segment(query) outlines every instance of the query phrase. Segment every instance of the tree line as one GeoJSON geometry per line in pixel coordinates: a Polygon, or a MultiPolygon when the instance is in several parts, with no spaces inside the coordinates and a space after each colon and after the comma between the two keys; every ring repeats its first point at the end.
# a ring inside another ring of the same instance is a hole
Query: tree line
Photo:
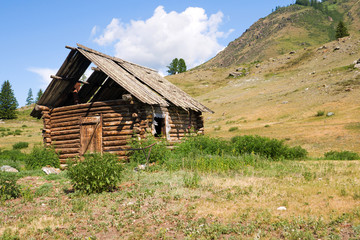
{"type": "MultiPolygon", "coordinates": [[[[16,112],[18,105],[17,99],[15,97],[14,92],[8,79],[2,85],[0,93],[0,118],[3,119],[13,119],[17,117],[16,112]]],[[[42,89],[39,90],[37,94],[35,101],[33,97],[32,89],[30,87],[28,94],[28,96],[26,100],[26,105],[30,105],[37,102],[41,97],[43,93],[42,89]]]]}

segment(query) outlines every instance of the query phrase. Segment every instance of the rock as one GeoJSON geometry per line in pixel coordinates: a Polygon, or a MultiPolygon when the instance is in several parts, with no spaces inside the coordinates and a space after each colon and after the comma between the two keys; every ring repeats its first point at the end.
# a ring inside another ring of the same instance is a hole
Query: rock
{"type": "Polygon", "coordinates": [[[48,167],[43,167],[42,169],[47,175],[52,174],[58,174],[62,171],[58,168],[57,168],[46,166],[48,167]]]}
{"type": "Polygon", "coordinates": [[[244,76],[242,75],[246,75],[242,72],[231,72],[230,74],[229,72],[229,77],[235,77],[233,78],[244,76]]]}
{"type": "Polygon", "coordinates": [[[360,63],[359,63],[355,65],[354,64],[354,68],[360,69],[360,63]]]}
{"type": "Polygon", "coordinates": [[[350,88],[346,88],[345,91],[348,92],[352,91],[352,89],[350,88]]]}
{"type": "Polygon", "coordinates": [[[329,117],[335,115],[335,113],[333,112],[328,112],[326,116],[329,117]]]}
{"type": "Polygon", "coordinates": [[[258,68],[262,65],[258,64],[254,67],[258,68]]]}
{"type": "Polygon", "coordinates": [[[1,171],[8,172],[20,172],[18,170],[12,167],[7,165],[3,165],[1,168],[1,171]]]}
{"type": "Polygon", "coordinates": [[[340,47],[338,46],[334,48],[334,51],[340,50],[340,47]]]}
{"type": "Polygon", "coordinates": [[[285,206],[281,206],[276,209],[279,211],[286,211],[287,210],[285,206]]]}
{"type": "Polygon", "coordinates": [[[297,52],[295,51],[290,51],[289,54],[295,54],[297,52]]]}
{"type": "Polygon", "coordinates": [[[288,104],[290,102],[286,101],[283,101],[282,104],[288,104]]]}
{"type": "Polygon", "coordinates": [[[242,67],[239,68],[238,69],[237,67],[236,72],[240,72],[246,69],[242,67]]]}

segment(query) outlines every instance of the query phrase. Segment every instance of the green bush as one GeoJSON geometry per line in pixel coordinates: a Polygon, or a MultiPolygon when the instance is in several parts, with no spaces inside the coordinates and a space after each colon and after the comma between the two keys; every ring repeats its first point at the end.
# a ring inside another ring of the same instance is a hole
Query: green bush
{"type": "Polygon", "coordinates": [[[325,115],[325,111],[323,110],[318,110],[316,115],[315,116],[319,117],[320,116],[324,116],[325,115]]]}
{"type": "Polygon", "coordinates": [[[67,173],[73,185],[75,191],[83,192],[89,194],[94,193],[98,193],[106,191],[111,191],[115,189],[117,184],[121,179],[122,166],[119,162],[116,155],[108,154],[102,154],[97,153],[93,154],[86,154],[83,161],[69,162],[69,168],[67,173]]]}
{"type": "Polygon", "coordinates": [[[238,129],[238,127],[231,127],[231,129],[230,127],[228,131],[231,132],[239,130],[238,129]]]}
{"type": "MultiPolygon", "coordinates": [[[[151,136],[144,139],[139,140],[135,138],[134,138],[130,144],[132,149],[137,149],[146,147],[154,143],[156,143],[155,145],[151,147],[150,157],[149,159],[149,163],[156,162],[161,164],[169,159],[170,151],[167,147],[166,141],[163,139],[156,139],[155,137],[151,136]]],[[[146,148],[148,149],[145,149],[145,153],[141,150],[135,150],[130,152],[129,155],[130,161],[133,162],[144,164],[146,163],[146,159],[145,155],[148,156],[148,151],[149,153],[150,148],[146,148]]]]}
{"type": "Polygon", "coordinates": [[[184,157],[189,156],[189,154],[193,155],[193,156],[206,154],[215,155],[219,155],[230,154],[232,149],[231,150],[231,146],[228,141],[218,138],[212,138],[207,136],[203,136],[199,136],[191,137],[187,138],[179,144],[177,146],[175,149],[174,154],[178,155],[180,157],[184,157]]]}
{"type": "Polygon", "coordinates": [[[39,169],[42,167],[49,165],[53,167],[59,168],[60,164],[58,155],[57,154],[54,149],[50,148],[40,147],[34,147],[31,152],[25,160],[27,170],[28,169],[39,169]]]}
{"type": "Polygon", "coordinates": [[[292,148],[284,144],[284,140],[271,139],[266,137],[254,136],[244,135],[246,136],[237,136],[232,138],[231,140],[233,147],[238,154],[245,154],[245,153],[249,154],[253,153],[261,156],[275,160],[284,159],[294,159],[305,158],[307,155],[307,151],[299,146],[292,148]]]}
{"type": "Polygon", "coordinates": [[[0,160],[5,160],[20,161],[24,161],[27,157],[27,155],[18,150],[3,150],[5,151],[0,151],[0,160]]]}
{"type": "Polygon", "coordinates": [[[360,158],[360,157],[357,153],[349,151],[329,151],[324,154],[324,158],[327,160],[359,160],[360,158]]]}
{"type": "Polygon", "coordinates": [[[197,188],[199,187],[199,183],[201,179],[201,178],[196,171],[194,174],[190,174],[186,173],[183,178],[184,184],[185,187],[190,188],[197,188]]]}
{"type": "Polygon", "coordinates": [[[20,149],[27,148],[29,144],[28,142],[18,142],[14,144],[12,145],[14,146],[12,146],[14,150],[16,149],[20,149]]]}
{"type": "Polygon", "coordinates": [[[0,172],[0,200],[3,201],[10,199],[16,198],[20,196],[20,190],[19,186],[16,182],[18,179],[18,177],[13,173],[0,172]]]}

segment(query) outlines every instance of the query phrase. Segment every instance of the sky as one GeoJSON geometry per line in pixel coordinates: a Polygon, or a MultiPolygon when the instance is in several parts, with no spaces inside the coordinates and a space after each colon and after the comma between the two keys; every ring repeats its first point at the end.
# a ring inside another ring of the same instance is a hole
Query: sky
{"type": "MultiPolygon", "coordinates": [[[[25,106],[30,87],[35,98],[39,89],[45,90],[51,80],[49,75],[55,75],[69,53],[65,46],[76,47],[76,42],[112,56],[116,56],[125,60],[158,70],[160,74],[166,75],[167,65],[175,58],[183,58],[189,69],[198,65],[212,58],[232,41],[241,36],[244,31],[260,18],[269,15],[276,6],[286,6],[295,2],[292,0],[184,0],[180,1],[170,0],[105,0],[101,1],[89,0],[10,0],[0,0],[0,28],[1,34],[0,55],[0,85],[6,80],[10,81],[16,97],[20,106],[25,106]]],[[[90,76],[91,69],[84,74],[90,76]]]]}

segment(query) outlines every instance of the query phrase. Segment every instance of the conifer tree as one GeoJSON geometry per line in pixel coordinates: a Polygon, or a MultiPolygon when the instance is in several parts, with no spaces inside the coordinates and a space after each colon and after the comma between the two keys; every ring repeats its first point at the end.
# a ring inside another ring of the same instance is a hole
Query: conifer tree
{"type": "Polygon", "coordinates": [[[26,100],[26,104],[27,106],[33,104],[34,102],[33,95],[31,87],[28,92],[28,95],[26,100]]]}
{"type": "Polygon", "coordinates": [[[10,82],[7,79],[3,84],[1,88],[0,95],[0,118],[5,119],[13,119],[17,117],[16,114],[16,108],[18,107],[18,103],[14,95],[10,82]]]}
{"type": "Polygon", "coordinates": [[[166,67],[168,67],[168,71],[166,71],[170,74],[168,75],[173,75],[177,73],[178,73],[178,65],[179,61],[176,57],[175,59],[173,59],[169,66],[166,67]]]}
{"type": "Polygon", "coordinates": [[[186,72],[187,68],[186,64],[184,60],[185,59],[180,58],[178,64],[178,71],[179,73],[186,72]]]}
{"type": "Polygon", "coordinates": [[[346,26],[345,25],[343,21],[340,21],[338,25],[337,24],[336,33],[335,37],[338,38],[342,38],[350,35],[348,31],[346,26]]]}
{"type": "Polygon", "coordinates": [[[41,90],[40,88],[37,94],[37,96],[35,102],[36,103],[37,103],[43,94],[42,88],[41,90]]]}

